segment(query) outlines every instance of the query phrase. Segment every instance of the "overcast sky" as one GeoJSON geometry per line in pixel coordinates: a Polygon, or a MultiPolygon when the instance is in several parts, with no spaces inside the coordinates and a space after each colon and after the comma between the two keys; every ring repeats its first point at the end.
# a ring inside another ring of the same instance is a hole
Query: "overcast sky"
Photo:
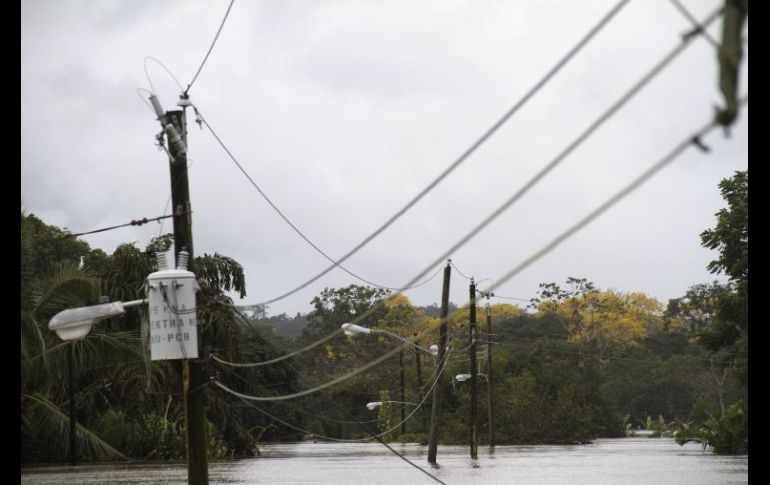
{"type": "MultiPolygon", "coordinates": [[[[461,154],[557,62],[614,5],[616,1],[349,1],[236,1],[209,60],[189,93],[194,103],[251,176],[288,218],[327,254],[339,258],[388,219],[461,154]]],[[[134,90],[151,88],[143,68],[146,55],[160,59],[186,87],[209,47],[230,1],[25,1],[21,3],[21,206],[50,224],[81,232],[164,214],[170,191],[168,159],[153,143],[160,125],[134,90]]],[[[399,287],[419,273],[531,178],[676,45],[690,26],[669,0],[633,0],[553,80],[480,149],[401,219],[344,264],[352,271],[379,284],[399,287]]],[[[670,66],[543,181],[451,257],[461,272],[479,279],[500,277],[608,198],[707,121],[721,103],[715,48],[699,37],[670,66]]],[[[715,130],[706,140],[708,155],[693,148],[601,218],[497,290],[500,295],[529,299],[542,281],[563,283],[568,276],[588,278],[601,288],[648,293],[662,301],[682,295],[692,285],[715,279],[705,267],[717,254],[701,247],[699,233],[714,225],[714,215],[724,204],[716,184],[748,165],[748,108],[744,109],[729,137],[715,130]]],[[[189,170],[195,254],[219,252],[243,264],[248,295],[240,304],[263,302],[296,287],[328,266],[328,262],[305,242],[266,204],[206,129],[199,130],[189,112],[189,170]]],[[[294,295],[269,306],[269,314],[309,312],[311,299],[324,288],[361,283],[339,269],[294,295]]],[[[82,237],[92,246],[110,253],[122,242],[136,241],[139,248],[171,227],[169,221],[82,237]]],[[[147,63],[148,74],[165,110],[174,109],[180,89],[158,64],[147,63]]],[[[440,277],[406,294],[418,305],[440,302],[440,277]]],[[[698,19],[706,18],[722,1],[681,0],[698,19]]],[[[467,281],[454,272],[450,299],[458,304],[468,299],[467,281]]],[[[739,87],[748,91],[748,52],[746,48],[739,87]]],[[[708,30],[715,39],[721,38],[721,19],[708,30]]]]}

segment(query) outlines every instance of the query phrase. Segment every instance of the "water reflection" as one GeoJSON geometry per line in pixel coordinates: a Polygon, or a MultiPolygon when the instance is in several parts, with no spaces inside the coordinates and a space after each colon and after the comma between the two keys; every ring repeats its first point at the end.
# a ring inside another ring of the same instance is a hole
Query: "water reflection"
{"type": "MultiPolygon", "coordinates": [[[[479,447],[479,460],[470,460],[468,446],[439,446],[437,468],[427,465],[427,447],[414,444],[392,444],[395,449],[435,476],[449,484],[482,483],[486,485],[515,483],[541,485],[619,484],[668,485],[695,483],[706,485],[748,484],[748,456],[727,457],[704,453],[699,445],[691,444],[681,447],[670,439],[640,438],[598,440],[589,445],[499,446],[494,449],[479,447]]],[[[427,484],[435,482],[376,443],[366,444],[293,443],[268,445],[262,448],[262,456],[254,459],[210,463],[210,484],[250,484],[259,483],[282,484],[322,483],[345,484],[427,484]]],[[[186,464],[131,464],[36,467],[22,469],[21,484],[59,485],[63,483],[122,485],[158,484],[181,485],[187,482],[186,464]]]]}

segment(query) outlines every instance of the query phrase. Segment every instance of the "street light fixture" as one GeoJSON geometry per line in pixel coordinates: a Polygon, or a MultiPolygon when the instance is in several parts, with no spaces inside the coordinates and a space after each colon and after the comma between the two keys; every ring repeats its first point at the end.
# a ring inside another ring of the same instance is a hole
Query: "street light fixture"
{"type": "Polygon", "coordinates": [[[388,331],[380,329],[372,329],[349,323],[345,323],[340,326],[346,336],[354,336],[360,334],[380,334],[389,336],[407,343],[423,352],[434,356],[438,356],[438,346],[435,344],[426,349],[418,345],[414,342],[410,340],[388,331]]]}
{"type": "Polygon", "coordinates": [[[148,301],[145,299],[126,302],[116,302],[76,308],[64,310],[56,314],[49,322],[49,329],[56,332],[61,339],[67,341],[79,340],[85,337],[90,331],[93,325],[104,319],[125,313],[125,308],[142,304],[148,301]]]}
{"type": "Polygon", "coordinates": [[[340,326],[346,336],[354,336],[358,334],[368,334],[373,333],[371,329],[350,323],[345,323],[340,326]]]}
{"type": "Polygon", "coordinates": [[[383,404],[388,403],[406,404],[409,405],[418,406],[418,404],[409,402],[397,401],[374,401],[376,402],[371,402],[366,404],[366,406],[370,411],[375,409],[383,404]]]}
{"type": "MultiPolygon", "coordinates": [[[[56,332],[61,339],[67,341],[75,341],[84,338],[90,331],[93,325],[104,319],[125,313],[125,308],[148,302],[144,299],[124,303],[120,302],[106,303],[90,306],[63,310],[55,315],[49,322],[49,329],[56,332]]],[[[75,377],[74,372],[74,343],[69,346],[68,359],[68,365],[69,383],[68,387],[69,397],[69,460],[72,465],[77,465],[76,437],[75,377]]]]}
{"type": "MultiPolygon", "coordinates": [[[[465,374],[459,374],[455,376],[455,380],[458,382],[464,382],[470,379],[471,379],[472,375],[468,373],[463,373],[465,374]]],[[[475,374],[478,376],[484,377],[485,379],[487,378],[486,374],[480,373],[475,374]]]]}

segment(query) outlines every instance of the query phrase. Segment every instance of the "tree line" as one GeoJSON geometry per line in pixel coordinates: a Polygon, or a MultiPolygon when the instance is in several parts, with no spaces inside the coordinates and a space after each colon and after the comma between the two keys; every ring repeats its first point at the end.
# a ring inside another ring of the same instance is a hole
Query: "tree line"
{"type": "MultiPolygon", "coordinates": [[[[492,367],[497,444],[540,443],[585,443],[600,437],[621,437],[643,428],[674,437],[681,443],[694,440],[721,453],[748,453],[748,172],[740,171],[719,185],[728,206],[717,214],[716,226],[701,233],[701,243],[719,254],[708,269],[727,275],[728,281],[695,284],[683,295],[664,304],[644,293],[599,288],[587,278],[569,276],[564,283],[543,282],[528,307],[490,301],[493,331],[487,338],[482,316],[479,320],[479,372],[492,367]]],[[[96,304],[104,294],[113,302],[144,298],[144,278],[157,268],[154,256],[172,245],[170,233],[154,239],[143,249],[123,243],[110,255],[23,211],[21,217],[21,462],[60,462],[66,460],[69,400],[76,402],[78,453],[81,460],[139,459],[146,460],[184,460],[185,452],[181,365],[174,361],[150,362],[147,344],[147,314],[142,308],[129,309],[125,315],[102,322],[83,340],[73,344],[60,341],[46,327],[51,317],[62,309],[96,304]],[[67,389],[66,356],[74,344],[76,389],[67,389]]],[[[206,374],[242,394],[266,396],[288,394],[340,377],[401,344],[385,335],[336,336],[305,352],[267,367],[231,368],[208,358],[210,354],[231,362],[266,361],[318,341],[350,321],[410,338],[419,333],[422,348],[438,342],[438,307],[416,307],[406,296],[367,286],[329,287],[313,298],[310,314],[268,316],[266,307],[235,307],[228,294],[246,295],[244,271],[236,261],[218,253],[196,257],[191,266],[201,284],[197,299],[202,360],[206,374]]],[[[256,456],[260,443],[309,439],[370,439],[373,433],[389,440],[426,442],[431,388],[438,372],[433,358],[405,344],[401,355],[322,391],[292,400],[254,403],[226,393],[214,385],[205,387],[211,459],[256,456]],[[374,401],[404,401],[412,404],[386,403],[371,411],[365,404],[374,401]],[[420,400],[426,403],[401,427],[402,416],[411,414],[420,400]]],[[[467,441],[470,400],[468,385],[451,377],[468,372],[468,307],[452,307],[449,319],[452,353],[444,371],[440,437],[442,444],[463,444],[467,441]]],[[[480,443],[487,439],[486,384],[480,380],[480,443]]]]}

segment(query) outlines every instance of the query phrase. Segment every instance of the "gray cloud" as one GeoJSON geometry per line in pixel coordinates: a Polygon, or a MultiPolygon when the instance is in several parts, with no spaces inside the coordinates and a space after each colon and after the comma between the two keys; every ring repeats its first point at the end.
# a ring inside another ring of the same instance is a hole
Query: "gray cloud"
{"type": "MultiPolygon", "coordinates": [[[[236,2],[215,49],[191,92],[194,101],[251,175],[288,217],[329,254],[338,258],[376,228],[446,167],[555,63],[615,2],[455,2],[236,2]]],[[[22,3],[22,204],[49,223],[80,231],[162,214],[169,192],[167,160],[153,145],[159,126],[133,89],[148,86],[143,69],[144,56],[159,57],[184,84],[193,76],[227,7],[227,2],[72,2],[34,1],[22,3]]],[[[346,263],[350,269],[371,280],[393,286],[405,283],[513,193],[677,43],[689,24],[667,2],[632,2],[567,68],[481,149],[402,219],[346,263]]],[[[479,278],[497,278],[620,188],[708,119],[719,102],[715,52],[699,38],[674,64],[519,203],[452,257],[460,269],[479,278]]],[[[663,300],[681,295],[688,286],[713,279],[704,267],[715,255],[699,246],[699,232],[714,224],[714,213],[723,206],[716,183],[747,166],[747,108],[729,138],[715,132],[707,141],[713,152],[707,156],[692,148],[680,160],[574,238],[498,290],[503,295],[531,298],[539,283],[583,275],[603,287],[644,291],[663,300]]],[[[288,228],[254,191],[207,132],[190,123],[190,174],[196,253],[219,251],[240,261],[247,272],[248,302],[262,301],[290,289],[325,268],[327,263],[288,228]]],[[[339,270],[271,308],[271,312],[309,311],[308,301],[324,287],[357,282],[339,270]]],[[[86,241],[109,252],[120,242],[139,240],[142,247],[162,229],[155,224],[89,236],[86,241]]],[[[164,70],[150,62],[149,73],[166,110],[173,108],[179,91],[164,70]]],[[[439,279],[408,294],[419,305],[439,301],[439,279]]],[[[721,3],[686,2],[700,19],[721,3]]],[[[452,301],[466,298],[465,280],[454,279],[452,301]]],[[[748,54],[740,82],[747,91],[748,54]]],[[[719,24],[709,30],[718,38],[719,24]]]]}

